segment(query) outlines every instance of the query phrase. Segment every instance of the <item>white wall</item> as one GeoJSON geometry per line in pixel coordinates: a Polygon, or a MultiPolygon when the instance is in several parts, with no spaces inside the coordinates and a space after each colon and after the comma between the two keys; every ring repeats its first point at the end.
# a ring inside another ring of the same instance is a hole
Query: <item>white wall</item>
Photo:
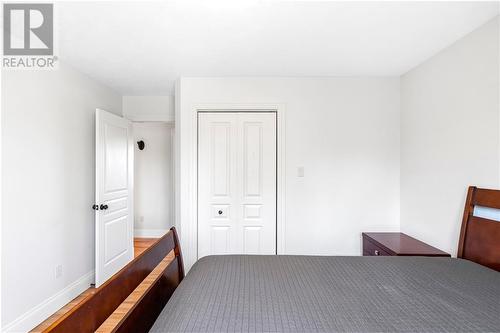
{"type": "Polygon", "coordinates": [[[172,96],[123,96],[123,116],[133,121],[157,121],[172,122],[174,119],[174,100],[172,96]]]}
{"type": "Polygon", "coordinates": [[[155,237],[162,236],[173,224],[173,163],[172,138],[173,124],[159,122],[133,123],[134,143],[142,139],[145,143],[145,149],[140,151],[136,143],[135,145],[135,236],[148,237],[155,237]]]}
{"type": "Polygon", "coordinates": [[[176,217],[188,269],[195,259],[196,240],[190,242],[185,236],[196,228],[196,212],[192,205],[196,200],[194,171],[196,167],[196,147],[193,137],[196,133],[195,109],[200,106],[215,105],[221,106],[266,104],[279,105],[286,110],[285,145],[286,180],[285,185],[285,235],[284,254],[357,255],[361,253],[361,231],[399,230],[399,123],[399,78],[182,78],[177,86],[176,115],[176,138],[177,142],[176,171],[179,181],[176,196],[179,212],[176,217]],[[300,165],[305,168],[305,178],[297,178],[297,169],[300,165]]]}
{"type": "Polygon", "coordinates": [[[95,107],[121,114],[121,96],[108,88],[96,82],[62,63],[56,71],[4,71],[2,82],[2,283],[2,327],[18,331],[29,329],[64,304],[87,288],[93,279],[94,257],[94,215],[91,207],[94,201],[94,119],[95,107]],[[54,278],[56,265],[63,265],[63,275],[58,279],[54,278]]]}
{"type": "Polygon", "coordinates": [[[401,82],[402,115],[401,121],[401,230],[455,255],[457,246],[467,187],[471,185],[495,188],[499,186],[499,30],[498,18],[478,29],[403,76],[401,82]]]}

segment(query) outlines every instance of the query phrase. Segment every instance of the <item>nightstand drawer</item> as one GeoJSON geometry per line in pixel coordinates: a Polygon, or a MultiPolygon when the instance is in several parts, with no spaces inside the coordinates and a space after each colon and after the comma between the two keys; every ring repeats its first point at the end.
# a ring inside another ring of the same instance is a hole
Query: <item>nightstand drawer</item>
{"type": "Polygon", "coordinates": [[[363,255],[366,256],[391,256],[391,254],[390,254],[371,242],[365,239],[363,241],[363,255]]]}

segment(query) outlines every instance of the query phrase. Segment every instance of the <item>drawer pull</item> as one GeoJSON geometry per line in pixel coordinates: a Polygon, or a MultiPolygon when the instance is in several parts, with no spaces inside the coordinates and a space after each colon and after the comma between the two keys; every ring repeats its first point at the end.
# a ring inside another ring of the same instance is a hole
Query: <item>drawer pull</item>
{"type": "Polygon", "coordinates": [[[374,252],[375,256],[379,256],[380,254],[381,253],[377,250],[374,250],[374,252]]]}

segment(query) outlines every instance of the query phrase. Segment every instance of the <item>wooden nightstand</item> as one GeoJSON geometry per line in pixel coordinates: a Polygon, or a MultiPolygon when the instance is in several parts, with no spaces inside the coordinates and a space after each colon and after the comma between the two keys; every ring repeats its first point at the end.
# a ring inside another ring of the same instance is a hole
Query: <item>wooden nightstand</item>
{"type": "Polygon", "coordinates": [[[363,256],[421,256],[444,257],[450,257],[450,254],[442,251],[403,233],[394,232],[388,233],[383,233],[375,232],[373,233],[362,233],[363,243],[363,256]]]}

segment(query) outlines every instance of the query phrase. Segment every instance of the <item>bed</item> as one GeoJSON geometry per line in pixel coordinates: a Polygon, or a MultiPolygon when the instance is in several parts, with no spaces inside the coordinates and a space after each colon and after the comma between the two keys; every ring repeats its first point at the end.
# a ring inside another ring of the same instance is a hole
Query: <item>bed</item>
{"type": "Polygon", "coordinates": [[[199,260],[185,277],[181,251],[175,227],[88,298],[45,331],[50,333],[69,332],[210,332],[500,332],[500,222],[473,215],[476,206],[500,209],[500,191],[470,187],[467,196],[459,240],[457,258],[435,257],[396,257],[254,256],[231,255],[206,257],[199,260]]]}
{"type": "Polygon", "coordinates": [[[337,257],[295,256],[252,256],[238,255],[205,257],[198,261],[177,288],[149,332],[167,332],[500,332],[500,222],[473,216],[475,205],[500,209],[500,191],[470,187],[468,193],[459,243],[458,258],[402,257],[337,257]]]}
{"type": "Polygon", "coordinates": [[[156,321],[150,332],[384,332],[491,332],[500,331],[500,273],[472,262],[461,259],[417,257],[317,257],[295,256],[212,256],[203,258],[197,262],[175,292],[156,321]]]}

